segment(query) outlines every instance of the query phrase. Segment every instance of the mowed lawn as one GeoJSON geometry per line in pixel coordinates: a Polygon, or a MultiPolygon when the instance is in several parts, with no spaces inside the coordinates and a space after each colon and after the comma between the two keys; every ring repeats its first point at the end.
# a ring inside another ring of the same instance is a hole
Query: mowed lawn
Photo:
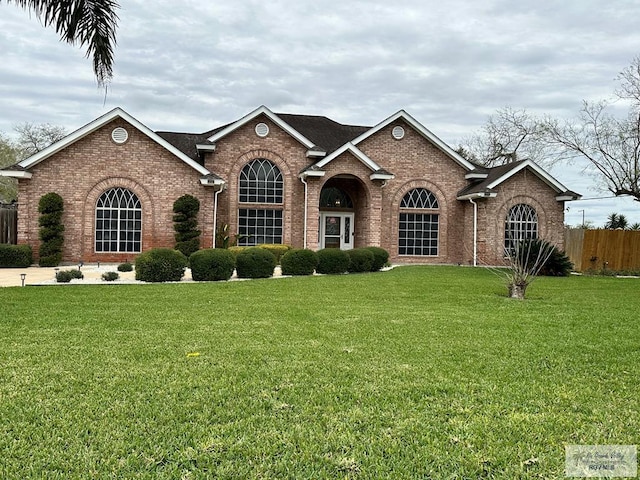
{"type": "Polygon", "coordinates": [[[461,267],[403,267],[382,273],[201,284],[133,285],[75,285],[0,289],[0,478],[294,478],[432,478],[437,479],[516,478],[563,478],[566,444],[637,444],[640,433],[640,280],[596,277],[540,278],[530,288],[527,301],[509,300],[499,278],[486,270],[461,267]]]}

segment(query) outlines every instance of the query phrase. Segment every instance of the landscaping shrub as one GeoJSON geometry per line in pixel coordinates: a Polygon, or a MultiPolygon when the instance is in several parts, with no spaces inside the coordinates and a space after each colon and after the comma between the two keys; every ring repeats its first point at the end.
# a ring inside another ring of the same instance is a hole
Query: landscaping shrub
{"type": "Polygon", "coordinates": [[[267,278],[272,276],[276,265],[276,259],[273,253],[267,249],[256,247],[251,247],[239,252],[236,258],[236,270],[239,278],[267,278]]]}
{"type": "Polygon", "coordinates": [[[350,260],[349,254],[345,251],[333,248],[325,248],[317,252],[318,260],[318,264],[316,270],[316,272],[324,274],[340,274],[348,271],[350,260]]]}
{"type": "Polygon", "coordinates": [[[85,277],[80,270],[74,269],[68,270],[62,270],[57,272],[55,278],[58,283],[69,283],[73,279],[82,279],[85,277]]]}
{"type": "Polygon", "coordinates": [[[282,256],[291,249],[291,246],[282,244],[261,244],[257,247],[268,250],[275,256],[276,260],[276,264],[279,264],[282,256]]]}
{"type": "Polygon", "coordinates": [[[350,259],[348,270],[351,273],[371,272],[374,260],[374,255],[371,251],[366,248],[355,248],[347,251],[350,259]]]}
{"type": "Polygon", "coordinates": [[[141,254],[135,259],[135,279],[147,282],[159,282],[180,281],[184,273],[187,263],[187,257],[180,251],[167,248],[155,248],[141,254]]]}
{"type": "Polygon", "coordinates": [[[133,265],[129,262],[125,262],[119,265],[118,264],[117,270],[120,272],[129,272],[133,271],[133,265]]]}
{"type": "Polygon", "coordinates": [[[32,248],[28,245],[16,245],[0,244],[0,267],[17,268],[29,267],[32,263],[32,248]]]}
{"type": "Polygon", "coordinates": [[[201,231],[197,229],[198,224],[197,217],[200,206],[199,200],[191,195],[186,194],[177,199],[173,205],[173,212],[176,214],[173,216],[176,244],[175,248],[188,257],[200,248],[200,237],[201,231]]]}
{"type": "MultiPolygon", "coordinates": [[[[573,269],[573,264],[565,253],[554,246],[552,251],[549,257],[540,271],[538,275],[549,276],[568,276],[573,269]]],[[[530,240],[530,245],[527,245],[521,248],[528,249],[528,263],[534,263],[540,251],[545,245],[549,245],[549,243],[540,239],[530,240]]]]}
{"type": "Polygon", "coordinates": [[[371,269],[373,272],[381,270],[387,263],[389,258],[389,253],[385,249],[378,247],[370,246],[365,248],[373,253],[373,261],[371,269]]]}
{"type": "Polygon", "coordinates": [[[283,275],[312,275],[314,272],[318,264],[318,257],[315,251],[307,249],[291,249],[283,255],[280,262],[283,275]]]}
{"type": "Polygon", "coordinates": [[[39,253],[39,265],[43,267],[57,266],[62,260],[63,235],[64,227],[62,223],[63,205],[63,198],[53,191],[42,196],[39,201],[38,210],[40,214],[39,221],[40,230],[39,235],[41,242],[39,253]]]}
{"type": "Polygon", "coordinates": [[[103,281],[114,281],[118,279],[119,278],[119,274],[118,273],[113,271],[109,271],[102,274],[101,277],[103,281]]]}
{"type": "Polygon", "coordinates": [[[235,256],[227,249],[218,248],[216,249],[205,249],[195,252],[190,256],[189,261],[193,280],[200,281],[212,281],[229,280],[233,273],[235,266],[235,256]]]}
{"type": "Polygon", "coordinates": [[[232,246],[227,249],[234,255],[234,258],[237,258],[237,255],[241,252],[249,248],[253,248],[254,247],[240,246],[232,246]]]}

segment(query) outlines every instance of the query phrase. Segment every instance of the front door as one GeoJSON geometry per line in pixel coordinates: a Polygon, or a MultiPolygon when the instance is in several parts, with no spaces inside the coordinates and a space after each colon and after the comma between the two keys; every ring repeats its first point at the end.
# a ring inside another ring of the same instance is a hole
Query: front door
{"type": "Polygon", "coordinates": [[[321,248],[337,248],[347,250],[353,248],[354,226],[354,213],[321,213],[321,248]]]}

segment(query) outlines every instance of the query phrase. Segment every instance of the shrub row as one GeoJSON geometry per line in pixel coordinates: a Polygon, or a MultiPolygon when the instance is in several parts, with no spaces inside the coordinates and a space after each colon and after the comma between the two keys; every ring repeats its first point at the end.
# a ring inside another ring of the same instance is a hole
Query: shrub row
{"type": "Polygon", "coordinates": [[[232,255],[237,256],[239,253],[251,248],[261,248],[269,251],[273,254],[276,259],[276,264],[280,264],[282,256],[286,253],[292,249],[292,247],[288,245],[282,244],[260,244],[255,247],[247,246],[232,246],[227,249],[234,254],[232,255]]]}
{"type": "Polygon", "coordinates": [[[387,263],[389,256],[387,251],[378,247],[364,247],[345,251],[336,249],[325,249],[318,251],[318,258],[319,262],[316,270],[318,273],[331,274],[339,274],[348,272],[353,273],[378,271],[387,263]]]}
{"type": "Polygon", "coordinates": [[[28,245],[16,245],[0,244],[0,267],[13,268],[24,268],[29,267],[32,263],[32,248],[28,245]]]}
{"type": "Polygon", "coordinates": [[[135,261],[135,276],[136,280],[148,282],[157,282],[180,281],[185,271],[187,264],[187,257],[181,252],[177,250],[166,248],[155,248],[138,255],[135,261]]]}
{"type": "Polygon", "coordinates": [[[69,270],[62,270],[57,272],[55,278],[58,283],[69,283],[73,279],[82,279],[85,277],[79,269],[71,269],[69,270]]]}
{"type": "Polygon", "coordinates": [[[235,256],[227,249],[204,249],[193,253],[189,258],[190,266],[193,280],[200,281],[213,281],[228,280],[232,276],[235,266],[235,256]]]}

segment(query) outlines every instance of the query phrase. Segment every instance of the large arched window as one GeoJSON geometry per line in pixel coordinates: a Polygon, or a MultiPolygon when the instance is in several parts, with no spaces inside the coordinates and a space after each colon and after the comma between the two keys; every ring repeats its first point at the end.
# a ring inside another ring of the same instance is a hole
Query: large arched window
{"type": "Polygon", "coordinates": [[[523,240],[538,238],[538,217],[535,209],[527,204],[517,204],[510,208],[505,220],[505,240],[504,244],[507,251],[511,251],[516,243],[523,240]]]}
{"type": "Polygon", "coordinates": [[[424,188],[417,188],[407,192],[400,203],[399,226],[399,255],[430,256],[438,256],[439,214],[433,211],[440,208],[436,197],[432,192],[424,188]]]}
{"type": "Polygon", "coordinates": [[[250,246],[264,243],[277,244],[282,243],[283,231],[283,208],[270,208],[274,204],[282,204],[284,187],[282,174],[278,167],[269,160],[262,158],[253,160],[244,166],[240,173],[239,182],[239,202],[252,205],[240,205],[238,212],[238,244],[242,246],[250,246]],[[263,208],[257,204],[266,204],[263,208]]]}
{"type": "Polygon", "coordinates": [[[141,241],[142,213],[141,202],[135,194],[127,189],[118,187],[106,191],[99,197],[96,205],[95,242],[95,252],[127,252],[136,253],[141,251],[141,241]]]}
{"type": "Polygon", "coordinates": [[[256,159],[245,165],[240,174],[240,186],[239,201],[249,203],[271,203],[276,204],[283,203],[283,178],[281,172],[276,165],[266,159],[256,159]]]}

